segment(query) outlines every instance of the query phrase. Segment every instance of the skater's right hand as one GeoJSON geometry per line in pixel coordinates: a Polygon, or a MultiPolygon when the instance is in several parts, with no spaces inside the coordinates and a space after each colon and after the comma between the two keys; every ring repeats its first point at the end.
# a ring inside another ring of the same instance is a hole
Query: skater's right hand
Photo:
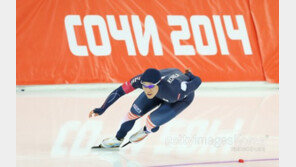
{"type": "Polygon", "coordinates": [[[105,110],[101,108],[97,108],[93,109],[91,112],[90,110],[89,117],[90,119],[93,115],[95,117],[100,115],[104,113],[105,110]]]}
{"type": "Polygon", "coordinates": [[[94,113],[93,109],[91,112],[90,110],[89,117],[90,118],[94,116],[95,117],[100,115],[96,113],[94,113]]]}

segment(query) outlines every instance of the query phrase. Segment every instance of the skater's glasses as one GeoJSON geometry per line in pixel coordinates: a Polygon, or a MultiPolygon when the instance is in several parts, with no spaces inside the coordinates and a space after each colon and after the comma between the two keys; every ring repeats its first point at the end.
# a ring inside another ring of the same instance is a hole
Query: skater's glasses
{"type": "Polygon", "coordinates": [[[141,81],[141,83],[143,86],[143,87],[151,89],[155,87],[161,80],[158,81],[158,82],[154,84],[146,85],[141,81]]]}

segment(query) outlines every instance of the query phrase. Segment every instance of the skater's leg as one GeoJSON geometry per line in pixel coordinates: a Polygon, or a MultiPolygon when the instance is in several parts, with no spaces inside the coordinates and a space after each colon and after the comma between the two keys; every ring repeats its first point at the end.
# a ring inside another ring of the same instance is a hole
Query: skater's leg
{"type": "Polygon", "coordinates": [[[142,116],[134,115],[136,116],[132,118],[129,116],[133,113],[130,111],[125,117],[121,125],[119,130],[118,131],[116,135],[116,138],[119,140],[123,139],[126,135],[132,128],[133,127],[136,120],[142,116]]]}
{"type": "Polygon", "coordinates": [[[148,116],[146,121],[146,125],[144,128],[144,130],[148,133],[152,132],[156,132],[159,128],[162,125],[166,123],[175,117],[180,113],[186,108],[190,105],[194,98],[194,93],[193,93],[189,95],[184,99],[175,103],[163,103],[159,108],[154,111],[148,116]]]}
{"type": "Polygon", "coordinates": [[[191,104],[191,101],[192,103],[194,97],[194,93],[193,93],[189,95],[184,99],[175,103],[162,103],[159,108],[154,111],[147,117],[146,124],[143,129],[141,129],[130,137],[129,141],[135,143],[141,141],[145,138],[146,138],[149,133],[158,131],[159,127],[169,121],[175,117],[191,104]]]}
{"type": "Polygon", "coordinates": [[[135,100],[135,101],[132,106],[130,111],[124,118],[120,128],[117,133],[115,137],[119,140],[123,139],[126,135],[132,128],[134,125],[136,120],[160,104],[162,101],[156,98],[152,99],[148,99],[144,92],[135,100]]]}

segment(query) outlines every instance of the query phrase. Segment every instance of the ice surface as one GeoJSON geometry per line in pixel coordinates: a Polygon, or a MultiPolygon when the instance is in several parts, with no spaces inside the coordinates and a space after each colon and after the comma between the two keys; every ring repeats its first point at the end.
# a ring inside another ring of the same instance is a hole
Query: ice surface
{"type": "MultiPolygon", "coordinates": [[[[99,143],[105,138],[114,136],[120,125],[121,121],[130,108],[140,91],[138,90],[121,98],[105,112],[102,116],[90,119],[88,117],[89,111],[95,107],[100,106],[108,95],[118,84],[107,84],[84,87],[77,85],[70,87],[59,88],[58,86],[53,87],[17,87],[16,105],[17,113],[16,142],[17,150],[17,166],[21,167],[78,166],[162,166],[232,166],[273,167],[278,165],[279,149],[278,151],[279,123],[278,90],[276,86],[264,83],[225,83],[216,84],[210,83],[204,83],[196,93],[196,97],[191,105],[173,120],[162,126],[158,132],[150,135],[143,141],[137,144],[131,144],[118,151],[92,151],[90,147],[99,143]],[[233,162],[239,159],[245,159],[246,163],[233,162]],[[24,88],[26,91],[18,91],[24,88]]],[[[146,115],[137,121],[134,127],[128,134],[125,140],[145,124],[146,115]]]]}

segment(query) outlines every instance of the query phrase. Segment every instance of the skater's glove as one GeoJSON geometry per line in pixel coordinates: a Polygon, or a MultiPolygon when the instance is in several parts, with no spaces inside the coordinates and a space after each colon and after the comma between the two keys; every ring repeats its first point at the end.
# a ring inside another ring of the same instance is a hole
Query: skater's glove
{"type": "Polygon", "coordinates": [[[186,69],[185,71],[185,75],[186,75],[191,79],[192,79],[194,75],[192,74],[190,69],[186,69]]]}
{"type": "Polygon", "coordinates": [[[90,111],[89,115],[89,119],[90,118],[94,116],[95,117],[100,115],[104,113],[105,110],[101,108],[95,108],[94,110],[90,111]]]}
{"type": "Polygon", "coordinates": [[[190,68],[189,68],[185,70],[185,74],[189,73],[190,72],[191,72],[190,68]]]}
{"type": "Polygon", "coordinates": [[[100,108],[96,108],[92,111],[96,114],[102,115],[105,111],[105,109],[100,108]]]}

